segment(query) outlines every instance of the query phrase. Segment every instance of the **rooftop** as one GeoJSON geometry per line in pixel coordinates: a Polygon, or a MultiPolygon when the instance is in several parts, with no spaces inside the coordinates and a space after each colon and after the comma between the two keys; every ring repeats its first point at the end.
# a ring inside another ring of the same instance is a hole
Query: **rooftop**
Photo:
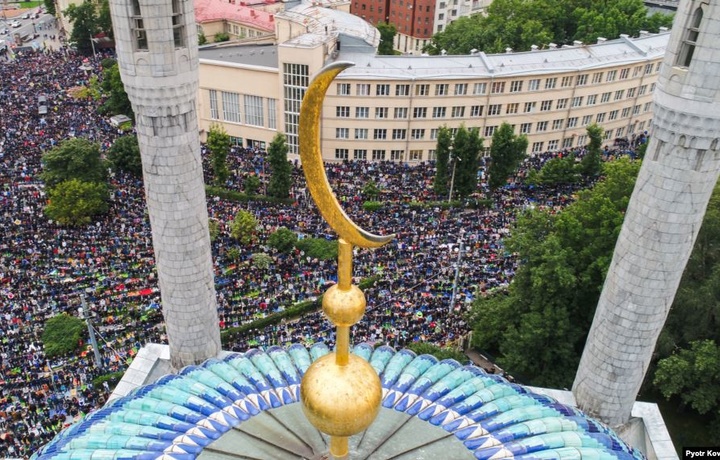
{"type": "MultiPolygon", "coordinates": [[[[226,20],[248,25],[256,29],[264,30],[268,32],[274,32],[274,18],[273,14],[246,6],[246,2],[240,2],[235,4],[223,1],[215,0],[195,0],[195,15],[197,23],[202,23],[226,20]]],[[[262,4],[271,3],[275,3],[274,0],[265,0],[262,4]]]]}

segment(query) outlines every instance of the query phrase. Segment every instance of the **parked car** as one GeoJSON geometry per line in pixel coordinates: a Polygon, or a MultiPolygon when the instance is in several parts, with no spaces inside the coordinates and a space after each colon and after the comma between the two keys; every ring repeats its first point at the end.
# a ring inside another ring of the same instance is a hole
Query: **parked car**
{"type": "Polygon", "coordinates": [[[19,21],[15,20],[15,21],[10,22],[11,27],[16,28],[17,28],[21,27],[21,23],[19,21]]]}
{"type": "Polygon", "coordinates": [[[9,33],[9,30],[6,28],[2,28],[4,29],[0,29],[0,35],[5,35],[9,33]]]}
{"type": "Polygon", "coordinates": [[[30,13],[25,13],[22,17],[22,19],[30,19],[30,13]]]}

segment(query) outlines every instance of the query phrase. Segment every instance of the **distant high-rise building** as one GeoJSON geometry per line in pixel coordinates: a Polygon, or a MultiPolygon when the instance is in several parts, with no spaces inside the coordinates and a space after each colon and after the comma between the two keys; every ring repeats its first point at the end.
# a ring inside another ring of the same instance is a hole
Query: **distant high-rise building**
{"type": "Polygon", "coordinates": [[[172,365],[176,368],[199,363],[218,354],[221,349],[209,235],[207,206],[203,179],[196,107],[198,83],[197,35],[192,0],[155,1],[151,0],[111,0],[110,4],[121,76],[136,115],[138,139],[142,157],[144,181],[163,307],[172,365]]]}
{"type": "Polygon", "coordinates": [[[720,38],[720,4],[706,0],[688,0],[680,3],[654,96],[654,128],[620,234],[573,388],[579,406],[614,427],[628,421],[631,409],[640,388],[702,222],[706,208],[720,172],[720,152],[717,147],[720,136],[720,38]]]}

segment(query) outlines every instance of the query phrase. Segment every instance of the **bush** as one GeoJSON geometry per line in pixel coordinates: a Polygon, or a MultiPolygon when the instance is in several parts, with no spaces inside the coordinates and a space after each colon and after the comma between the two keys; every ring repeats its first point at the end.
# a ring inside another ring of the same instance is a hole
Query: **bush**
{"type": "Polygon", "coordinates": [[[338,256],[338,244],[337,240],[328,240],[321,238],[305,238],[297,242],[297,248],[304,252],[306,256],[323,260],[335,260],[338,256]]]}
{"type": "Polygon", "coordinates": [[[42,340],[46,356],[51,357],[63,355],[70,353],[78,349],[81,345],[82,335],[85,329],[84,321],[76,317],[71,316],[65,313],[62,313],[47,320],[45,324],[45,328],[42,336],[42,340]]]}
{"type": "Polygon", "coordinates": [[[452,348],[443,348],[436,345],[424,342],[413,342],[406,347],[419,355],[424,354],[428,354],[434,356],[439,360],[449,359],[453,359],[463,364],[469,360],[465,354],[452,348]]]}
{"type": "Polygon", "coordinates": [[[229,41],[230,38],[228,34],[224,32],[221,32],[216,34],[215,33],[214,42],[218,43],[221,42],[229,41]]]}
{"type": "Polygon", "coordinates": [[[124,374],[124,371],[117,371],[119,372],[114,372],[102,375],[95,378],[92,381],[94,387],[100,387],[104,382],[108,382],[110,389],[114,389],[115,385],[121,380],[124,374]]]}
{"type": "Polygon", "coordinates": [[[251,255],[251,259],[255,267],[259,269],[268,269],[273,260],[270,256],[264,253],[256,253],[251,255]]]}
{"type": "Polygon", "coordinates": [[[217,196],[223,199],[236,202],[243,202],[256,201],[277,204],[293,204],[293,199],[280,199],[266,196],[248,195],[248,194],[226,189],[221,187],[213,186],[206,186],[206,194],[209,196],[217,196]]]}
{"type": "Polygon", "coordinates": [[[366,211],[371,212],[376,211],[382,208],[384,204],[382,202],[374,201],[365,201],[363,204],[363,209],[366,211]]]}
{"type": "Polygon", "coordinates": [[[289,253],[296,245],[298,241],[298,237],[296,233],[284,227],[280,227],[273,233],[269,237],[267,241],[268,245],[282,253],[289,253]]]}

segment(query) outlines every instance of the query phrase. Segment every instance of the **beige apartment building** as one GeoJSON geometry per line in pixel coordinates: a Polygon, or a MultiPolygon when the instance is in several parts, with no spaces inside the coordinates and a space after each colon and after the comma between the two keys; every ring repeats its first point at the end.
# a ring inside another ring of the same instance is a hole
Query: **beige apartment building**
{"type": "Polygon", "coordinates": [[[201,135],[215,122],[222,125],[238,145],[265,147],[278,131],[287,135],[291,158],[297,158],[297,126],[300,103],[311,78],[325,63],[340,60],[356,64],[339,75],[325,98],[321,131],[324,158],[329,161],[350,160],[422,162],[435,159],[437,130],[442,126],[477,128],[485,139],[484,147],[489,147],[493,133],[504,122],[510,123],[518,134],[528,135],[530,153],[582,147],[587,143],[586,126],[595,122],[604,127],[606,145],[612,145],[616,138],[628,138],[650,129],[652,95],[670,33],[648,34],[592,44],[516,53],[489,55],[481,52],[460,56],[377,56],[378,31],[359,17],[315,3],[306,3],[275,14],[277,45],[257,46],[229,46],[200,50],[199,108],[201,135]]]}

